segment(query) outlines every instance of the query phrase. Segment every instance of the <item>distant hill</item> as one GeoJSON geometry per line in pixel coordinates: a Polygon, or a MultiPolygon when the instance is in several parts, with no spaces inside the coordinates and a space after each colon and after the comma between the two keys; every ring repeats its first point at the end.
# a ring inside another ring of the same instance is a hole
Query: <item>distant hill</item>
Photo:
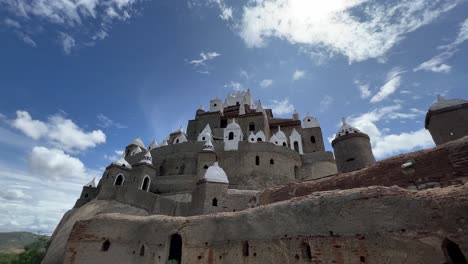
{"type": "Polygon", "coordinates": [[[44,237],[45,236],[35,234],[28,232],[11,232],[1,233],[0,231],[0,253],[20,253],[24,251],[25,246],[30,244],[40,237],[44,237]]]}

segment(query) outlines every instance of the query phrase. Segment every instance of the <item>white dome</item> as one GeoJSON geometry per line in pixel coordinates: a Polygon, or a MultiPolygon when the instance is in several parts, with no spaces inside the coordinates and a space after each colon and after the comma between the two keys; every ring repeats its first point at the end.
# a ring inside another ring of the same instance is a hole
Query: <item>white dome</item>
{"type": "Polygon", "coordinates": [[[140,138],[138,138],[134,140],[129,144],[132,145],[136,145],[140,147],[145,148],[144,144],[140,138]]]}
{"type": "Polygon", "coordinates": [[[346,122],[345,118],[343,118],[342,121],[343,124],[342,125],[337,133],[335,137],[336,138],[349,134],[354,133],[362,133],[361,131],[354,127],[353,127],[346,122]]]}
{"type": "Polygon", "coordinates": [[[228,184],[229,182],[226,174],[222,168],[220,166],[219,168],[218,162],[215,162],[213,165],[208,168],[204,176],[204,179],[208,182],[224,183],[228,184]]]}
{"type": "Polygon", "coordinates": [[[446,99],[439,95],[437,97],[437,102],[434,103],[430,106],[429,111],[433,111],[441,109],[448,107],[464,104],[468,102],[467,100],[459,99],[446,99]]]}
{"type": "Polygon", "coordinates": [[[239,125],[235,122],[235,119],[233,119],[231,123],[227,125],[226,129],[229,130],[241,129],[239,125]]]}
{"type": "Polygon", "coordinates": [[[307,128],[320,127],[319,123],[317,119],[313,117],[308,114],[307,115],[303,120],[302,125],[303,128],[307,128]]]}
{"type": "Polygon", "coordinates": [[[125,159],[123,154],[121,158],[118,160],[113,162],[112,164],[113,164],[124,167],[129,168],[131,169],[132,167],[125,159]]]}

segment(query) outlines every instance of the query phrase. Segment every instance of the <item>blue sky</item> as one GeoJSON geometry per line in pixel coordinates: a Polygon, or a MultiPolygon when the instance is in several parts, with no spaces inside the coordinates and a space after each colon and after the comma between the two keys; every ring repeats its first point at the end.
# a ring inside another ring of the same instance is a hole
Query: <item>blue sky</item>
{"type": "Polygon", "coordinates": [[[452,98],[468,98],[467,82],[468,41],[468,2],[463,0],[427,1],[375,1],[371,0],[333,1],[266,0],[246,1],[210,0],[206,1],[74,0],[0,0],[0,149],[0,182],[3,188],[0,192],[0,231],[25,230],[50,233],[66,210],[72,207],[81,190],[81,186],[97,175],[136,137],[141,137],[146,144],[155,139],[160,143],[172,131],[186,125],[201,104],[207,109],[209,101],[217,96],[223,99],[229,92],[250,88],[255,99],[272,108],[275,116],[290,117],[295,108],[303,118],[307,112],[319,119],[327,143],[339,128],[341,117],[346,116],[350,122],[371,136],[374,152],[378,159],[433,146],[433,142],[424,127],[425,113],[437,94],[452,98]]]}

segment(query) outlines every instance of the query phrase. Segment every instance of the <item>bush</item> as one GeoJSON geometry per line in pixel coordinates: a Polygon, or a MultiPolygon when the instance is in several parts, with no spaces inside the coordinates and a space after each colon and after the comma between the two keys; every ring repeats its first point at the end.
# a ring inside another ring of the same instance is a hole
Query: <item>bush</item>
{"type": "Polygon", "coordinates": [[[16,255],[14,254],[4,254],[0,255],[0,263],[11,264],[40,264],[45,255],[48,244],[48,237],[42,236],[43,237],[38,237],[35,241],[25,247],[25,252],[16,255]]]}

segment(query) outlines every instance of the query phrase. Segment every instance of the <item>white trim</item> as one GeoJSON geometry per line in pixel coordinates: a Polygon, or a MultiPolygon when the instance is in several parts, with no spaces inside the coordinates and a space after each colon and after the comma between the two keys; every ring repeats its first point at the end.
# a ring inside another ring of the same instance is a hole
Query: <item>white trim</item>
{"type": "Polygon", "coordinates": [[[125,181],[125,177],[124,174],[121,173],[117,175],[114,181],[114,184],[112,185],[116,186],[116,182],[119,176],[122,176],[123,180],[121,185],[118,186],[122,186],[123,185],[125,181]]]}
{"type": "Polygon", "coordinates": [[[140,189],[142,190],[144,189],[142,189],[145,179],[148,178],[148,183],[147,190],[143,190],[146,191],[148,192],[150,188],[151,179],[150,178],[148,175],[145,175],[143,178],[142,183],[141,181],[140,189]]]}

